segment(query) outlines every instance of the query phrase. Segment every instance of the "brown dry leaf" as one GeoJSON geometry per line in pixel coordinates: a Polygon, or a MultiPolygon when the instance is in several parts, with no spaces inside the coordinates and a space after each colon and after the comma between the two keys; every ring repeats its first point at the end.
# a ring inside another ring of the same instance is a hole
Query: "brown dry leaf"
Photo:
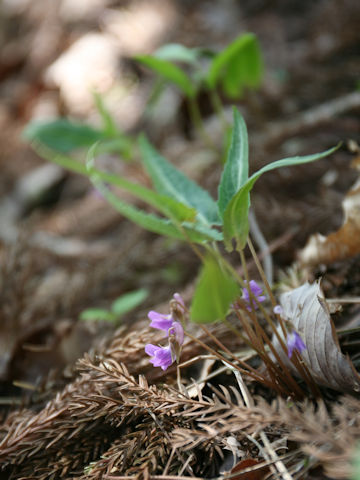
{"type": "Polygon", "coordinates": [[[248,458],[242,460],[235,465],[230,472],[231,474],[238,473],[238,475],[232,477],[232,480],[262,480],[268,474],[269,470],[269,466],[258,467],[262,463],[252,458],[248,458]],[[254,469],[251,472],[251,467],[254,469]]]}
{"type": "MultiPolygon", "coordinates": [[[[307,283],[291,291],[281,295],[280,302],[283,310],[282,317],[291,322],[295,329],[299,333],[307,348],[301,354],[302,358],[310,369],[314,379],[318,384],[329,387],[342,392],[360,392],[360,376],[356,371],[350,359],[341,352],[337,335],[326,304],[319,282],[312,284],[307,283]]],[[[285,363],[294,370],[294,366],[286,355],[276,338],[273,343],[279,354],[285,363]]]]}
{"type": "Polygon", "coordinates": [[[330,234],[326,237],[320,234],[316,234],[310,237],[304,249],[300,251],[299,256],[300,262],[307,265],[315,265],[321,263],[326,264],[352,257],[360,253],[360,180],[359,178],[344,198],[342,205],[344,212],[344,223],[338,231],[330,234]]]}

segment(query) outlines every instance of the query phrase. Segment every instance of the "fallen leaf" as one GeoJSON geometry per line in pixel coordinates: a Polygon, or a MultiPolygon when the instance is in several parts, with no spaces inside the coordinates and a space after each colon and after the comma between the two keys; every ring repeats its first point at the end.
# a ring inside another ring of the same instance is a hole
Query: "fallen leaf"
{"type": "Polygon", "coordinates": [[[254,468],[255,467],[261,464],[259,461],[251,458],[247,458],[249,459],[244,459],[237,463],[231,470],[231,474],[238,473],[238,475],[230,477],[233,480],[261,480],[267,475],[269,471],[269,467],[265,466],[258,468],[254,468]],[[246,471],[253,467],[253,471],[246,471]]]}
{"type": "Polygon", "coordinates": [[[309,265],[315,265],[321,263],[329,264],[330,263],[352,257],[360,253],[360,180],[359,178],[344,198],[342,205],[344,213],[344,223],[338,231],[330,234],[326,237],[318,233],[310,237],[305,248],[299,252],[299,259],[302,264],[309,265]]]}
{"type": "MultiPolygon", "coordinates": [[[[280,296],[280,303],[283,310],[282,316],[285,320],[289,320],[306,345],[306,349],[301,353],[301,357],[309,368],[315,381],[319,384],[343,392],[360,392],[360,377],[350,359],[341,352],[337,335],[326,304],[319,282],[312,284],[307,283],[280,296]]],[[[282,360],[296,373],[295,367],[281,347],[277,338],[273,338],[273,343],[282,360]]]]}

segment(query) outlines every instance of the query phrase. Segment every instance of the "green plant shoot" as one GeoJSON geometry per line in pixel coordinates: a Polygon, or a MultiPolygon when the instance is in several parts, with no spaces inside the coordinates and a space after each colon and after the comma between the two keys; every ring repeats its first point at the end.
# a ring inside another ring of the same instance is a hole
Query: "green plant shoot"
{"type": "Polygon", "coordinates": [[[121,319],[122,316],[139,306],[147,298],[149,293],[147,289],[139,289],[125,294],[117,298],[111,305],[110,309],[92,308],[84,310],[80,315],[80,319],[86,321],[105,321],[117,324],[121,319]]]}

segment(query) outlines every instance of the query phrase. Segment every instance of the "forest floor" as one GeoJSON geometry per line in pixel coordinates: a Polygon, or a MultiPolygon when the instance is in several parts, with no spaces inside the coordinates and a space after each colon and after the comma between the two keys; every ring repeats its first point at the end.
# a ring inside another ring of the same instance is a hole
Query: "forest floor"
{"type": "MultiPolygon", "coordinates": [[[[359,46],[360,3],[353,1],[205,1],[137,0],[132,2],[103,0],[59,1],[3,0],[0,15],[0,146],[0,256],[1,260],[0,345],[0,479],[24,479],[153,477],[173,480],[177,477],[215,478],[243,459],[251,460],[239,470],[267,461],[267,468],[230,477],[236,479],[285,478],[348,478],[360,428],[360,398],[324,388],[320,399],[300,402],[295,410],[264,386],[249,382],[252,405],[242,404],[231,389],[237,385],[232,373],[222,371],[219,364],[203,357],[207,352],[191,339],[184,344],[181,362],[199,358],[181,369],[182,381],[189,385],[196,378],[200,389],[187,399],[178,391],[176,365],[164,371],[151,365],[143,345],[155,341],[147,316],[149,309],[166,313],[170,299],[176,291],[190,304],[200,262],[189,246],[148,233],[119,215],[94,189],[87,179],[42,160],[21,137],[27,122],[64,116],[95,125],[99,122],[90,88],[101,92],[120,129],[132,135],[143,129],[162,154],[215,195],[221,172],[220,156],[205,146],[192,127],[183,97],[170,87],[153,112],[145,109],[155,78],[135,63],[133,55],[150,53],[167,42],[220,49],[244,31],[256,33],[266,62],[264,79],[260,90],[248,92],[237,102],[249,130],[251,172],[275,159],[324,151],[342,142],[340,149],[330,157],[311,164],[269,172],[254,188],[252,203],[259,227],[269,246],[274,267],[275,286],[296,286],[320,278],[326,299],[354,299],[333,317],[336,327],[357,328],[360,321],[360,229],[359,178],[360,139],[359,46]],[[87,308],[107,308],[118,297],[141,287],[150,292],[139,308],[125,315],[117,328],[110,323],[79,321],[80,314],[87,308]],[[353,202],[349,215],[353,223],[336,240],[330,253],[320,249],[307,258],[301,253],[313,234],[329,235],[345,225],[343,199],[353,202]],[[218,371],[206,387],[201,380],[218,371]]],[[[210,329],[233,353],[244,346],[220,323],[210,329]]],[[[127,178],[148,182],[136,160],[116,165],[127,178]]],[[[206,94],[200,98],[206,127],[220,140],[206,94]]],[[[359,340],[357,335],[342,348],[356,363],[359,340]]],[[[258,276],[249,251],[245,250],[250,276],[258,276]]],[[[192,333],[206,342],[205,332],[192,326],[192,333]]],[[[235,254],[231,259],[235,268],[241,267],[235,254]]],[[[234,102],[224,99],[229,111],[234,102]]]]}

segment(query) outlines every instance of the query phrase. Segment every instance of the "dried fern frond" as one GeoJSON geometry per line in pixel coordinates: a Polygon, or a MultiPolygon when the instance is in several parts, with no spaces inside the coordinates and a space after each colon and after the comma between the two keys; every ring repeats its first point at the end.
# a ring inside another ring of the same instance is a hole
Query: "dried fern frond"
{"type": "Polygon", "coordinates": [[[256,406],[250,408],[240,407],[231,403],[233,407],[222,414],[220,409],[217,415],[212,415],[210,410],[206,411],[204,416],[198,421],[195,430],[175,429],[172,434],[174,446],[188,450],[195,448],[204,448],[211,442],[217,442],[219,446],[229,434],[233,434],[240,444],[245,436],[256,436],[257,432],[264,429],[271,429],[272,435],[285,437],[290,440],[295,441],[305,457],[311,456],[324,468],[325,472],[330,478],[347,479],[350,475],[353,454],[360,435],[360,401],[351,397],[343,397],[340,401],[334,404],[331,409],[327,409],[324,403],[319,402],[315,405],[309,402],[301,404],[288,404],[280,398],[270,406],[264,399],[258,399],[256,406]]]}
{"type": "MultiPolygon", "coordinates": [[[[147,330],[125,334],[124,329],[120,329],[111,343],[99,353],[84,356],[76,366],[78,377],[35,415],[30,409],[12,413],[1,428],[0,465],[9,478],[31,478],[43,480],[50,478],[76,478],[96,480],[110,476],[145,476],[163,474],[213,477],[219,474],[219,466],[227,448],[229,435],[238,443],[240,449],[260,456],[257,446],[249,447],[249,441],[259,442],[263,431],[273,442],[280,438],[293,440],[302,452],[290,456],[287,464],[294,467],[310,455],[334,478],[347,478],[354,446],[360,434],[360,401],[347,397],[334,405],[331,411],[322,404],[289,404],[280,399],[270,404],[260,397],[252,407],[244,406],[243,400],[236,387],[217,387],[211,399],[200,394],[198,399],[191,399],[172,387],[151,385],[144,376],[137,376],[140,371],[149,371],[149,378],[163,378],[169,374],[150,367],[143,351],[144,343],[151,341],[153,334],[147,330]]],[[[189,355],[193,345],[189,342],[186,347],[189,355]]]]}

